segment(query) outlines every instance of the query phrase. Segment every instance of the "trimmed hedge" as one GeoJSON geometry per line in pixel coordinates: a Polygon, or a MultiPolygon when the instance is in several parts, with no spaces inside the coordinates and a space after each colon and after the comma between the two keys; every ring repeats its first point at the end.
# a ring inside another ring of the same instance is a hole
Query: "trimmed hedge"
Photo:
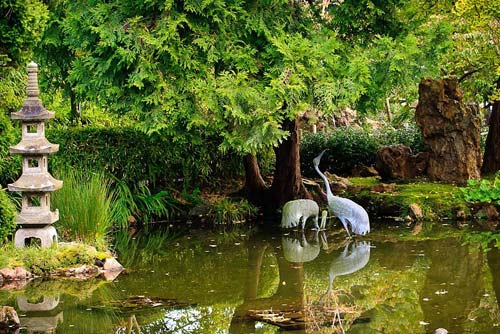
{"type": "Polygon", "coordinates": [[[17,143],[20,137],[20,129],[18,135],[16,135],[16,131],[13,126],[11,120],[4,114],[0,113],[0,188],[3,187],[17,179],[21,173],[21,160],[19,156],[14,156],[9,154],[9,147],[17,143]]]}
{"type": "Polygon", "coordinates": [[[316,134],[309,133],[305,135],[301,142],[300,154],[301,156],[301,170],[305,176],[317,176],[313,168],[312,160],[323,150],[327,149],[327,151],[322,159],[322,166],[328,166],[328,171],[334,173],[342,175],[349,175],[354,167],[360,165],[364,165],[369,166],[375,163],[376,153],[379,148],[386,145],[398,144],[402,144],[411,148],[413,153],[422,152],[425,148],[419,128],[413,125],[408,125],[396,129],[391,127],[383,128],[377,131],[369,131],[358,128],[351,128],[347,127],[334,129],[332,132],[320,132],[316,134]]]}
{"type": "Polygon", "coordinates": [[[148,135],[131,127],[115,127],[111,128],[91,127],[75,127],[71,128],[53,128],[47,131],[47,137],[50,142],[60,144],[60,151],[51,157],[49,165],[56,170],[75,168],[85,171],[105,171],[127,183],[131,188],[142,183],[151,188],[159,188],[182,184],[184,189],[203,184],[216,185],[219,178],[228,177],[222,172],[241,173],[241,160],[237,155],[221,154],[217,148],[219,144],[216,138],[205,138],[203,142],[190,138],[184,138],[180,140],[166,134],[158,134],[148,135]]]}
{"type": "Polygon", "coordinates": [[[4,189],[0,189],[0,244],[4,243],[10,235],[14,233],[16,229],[16,225],[15,220],[16,210],[14,205],[7,195],[4,189]]]}

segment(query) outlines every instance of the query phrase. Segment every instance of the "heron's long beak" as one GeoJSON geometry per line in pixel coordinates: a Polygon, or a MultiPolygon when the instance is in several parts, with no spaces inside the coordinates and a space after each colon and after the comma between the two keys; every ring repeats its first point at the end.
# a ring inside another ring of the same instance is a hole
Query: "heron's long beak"
{"type": "Polygon", "coordinates": [[[313,163],[314,165],[319,166],[320,161],[323,155],[326,151],[326,149],[322,151],[317,157],[313,159],[313,163]]]}

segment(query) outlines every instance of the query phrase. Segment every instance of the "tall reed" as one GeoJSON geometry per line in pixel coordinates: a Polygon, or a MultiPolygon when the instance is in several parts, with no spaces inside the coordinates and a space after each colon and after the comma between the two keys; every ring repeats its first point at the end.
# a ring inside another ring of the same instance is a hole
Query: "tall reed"
{"type": "Polygon", "coordinates": [[[107,235],[112,230],[113,222],[113,194],[110,188],[110,182],[100,173],[84,173],[81,171],[68,169],[58,173],[58,178],[64,180],[64,186],[53,194],[53,207],[59,209],[60,218],[56,225],[63,240],[80,241],[101,248],[107,248],[107,235]]]}

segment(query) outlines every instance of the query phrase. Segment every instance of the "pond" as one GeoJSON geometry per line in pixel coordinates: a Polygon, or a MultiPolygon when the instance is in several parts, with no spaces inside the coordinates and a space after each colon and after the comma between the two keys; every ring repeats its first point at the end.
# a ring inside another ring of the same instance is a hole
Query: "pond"
{"type": "Polygon", "coordinates": [[[193,229],[174,239],[157,232],[149,237],[119,242],[120,259],[128,269],[113,281],[95,279],[86,281],[37,279],[18,289],[0,290],[0,305],[14,306],[21,317],[22,328],[15,333],[138,333],[137,327],[143,333],[231,333],[235,334],[304,333],[432,333],[441,327],[452,333],[498,333],[500,329],[500,252],[495,249],[484,253],[477,246],[465,245],[460,231],[447,227],[421,232],[424,237],[414,238],[406,227],[374,228],[370,235],[349,241],[341,231],[290,233],[254,231],[212,232],[193,229]]]}

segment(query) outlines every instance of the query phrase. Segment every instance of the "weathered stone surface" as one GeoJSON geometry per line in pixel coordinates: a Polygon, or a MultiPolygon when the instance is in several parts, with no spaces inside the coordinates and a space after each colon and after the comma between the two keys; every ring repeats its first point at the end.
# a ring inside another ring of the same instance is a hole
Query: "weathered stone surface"
{"type": "Polygon", "coordinates": [[[468,220],[467,219],[467,215],[465,211],[463,210],[458,210],[456,213],[456,219],[462,221],[468,220]]]}
{"type": "Polygon", "coordinates": [[[464,183],[467,179],[480,178],[481,153],[480,148],[480,123],[479,110],[477,106],[465,104],[462,100],[462,93],[458,88],[458,83],[456,79],[435,80],[431,79],[423,79],[419,85],[419,101],[416,111],[416,122],[420,126],[425,143],[429,146],[430,151],[427,172],[428,176],[433,180],[464,183]]]}
{"type": "Polygon", "coordinates": [[[424,216],[421,208],[418,204],[414,203],[411,203],[409,207],[409,213],[412,218],[413,219],[417,221],[422,220],[424,216]]]}
{"type": "Polygon", "coordinates": [[[16,267],[12,269],[10,268],[5,268],[0,270],[0,276],[2,276],[5,281],[12,281],[25,280],[29,279],[33,275],[21,267],[16,267]]]}
{"type": "Polygon", "coordinates": [[[0,328],[10,327],[11,326],[15,327],[19,327],[20,323],[19,317],[18,317],[17,313],[13,307],[5,306],[1,306],[0,309],[0,328]]]}
{"type": "Polygon", "coordinates": [[[428,154],[423,152],[413,155],[411,149],[403,145],[399,144],[397,145],[391,145],[380,148],[377,152],[377,158],[375,168],[383,179],[401,179],[414,178],[423,174],[424,174],[427,168],[428,154]]]}
{"type": "Polygon", "coordinates": [[[370,166],[360,165],[356,165],[351,171],[351,175],[357,177],[366,177],[379,176],[378,172],[374,167],[370,166]]]}
{"type": "Polygon", "coordinates": [[[61,276],[70,277],[81,278],[83,279],[96,276],[99,274],[99,270],[97,266],[87,265],[83,265],[78,267],[68,268],[58,270],[57,275],[61,276]]]}
{"type": "Polygon", "coordinates": [[[125,268],[114,258],[107,258],[104,262],[103,268],[105,271],[114,272],[119,272],[123,270],[125,268]]]}
{"type": "Polygon", "coordinates": [[[396,193],[397,186],[396,185],[396,184],[391,183],[389,184],[385,183],[381,183],[375,185],[370,188],[370,191],[374,193],[396,193]]]}
{"type": "Polygon", "coordinates": [[[476,218],[481,219],[493,220],[497,220],[500,216],[498,211],[494,205],[490,204],[485,204],[477,211],[476,216],[476,218]]]}
{"type": "Polygon", "coordinates": [[[343,193],[353,185],[347,178],[344,178],[331,173],[325,172],[325,176],[328,178],[332,192],[335,193],[339,194],[343,193]]]}

